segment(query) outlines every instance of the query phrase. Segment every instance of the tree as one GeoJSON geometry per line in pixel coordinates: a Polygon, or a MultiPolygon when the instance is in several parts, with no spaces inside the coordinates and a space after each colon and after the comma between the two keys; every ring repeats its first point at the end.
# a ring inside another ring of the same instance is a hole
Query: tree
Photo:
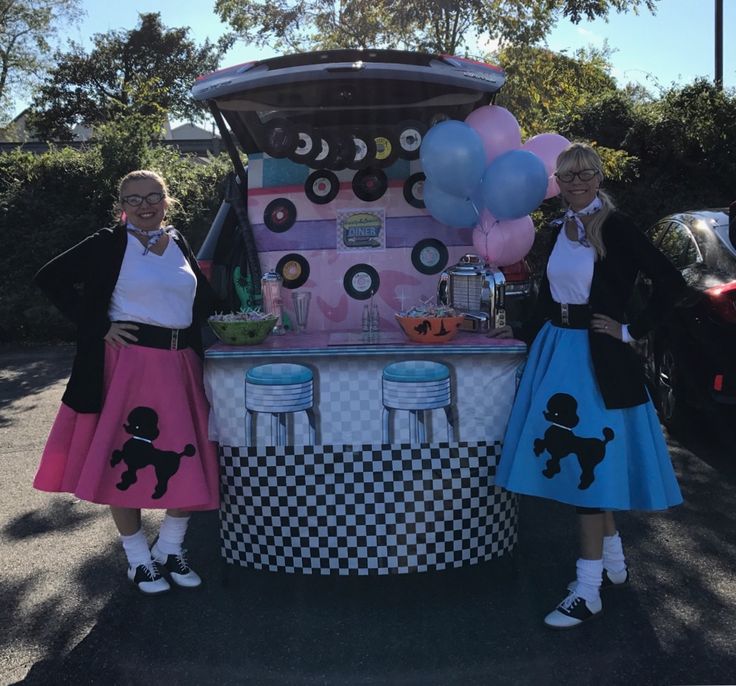
{"type": "Polygon", "coordinates": [[[51,43],[62,24],[76,21],[81,15],[80,0],[0,0],[0,119],[8,110],[15,96],[26,90],[29,76],[34,77],[46,66],[51,50],[51,43]]]}
{"type": "Polygon", "coordinates": [[[208,41],[199,47],[188,38],[189,28],[168,28],[163,26],[159,13],[139,14],[139,25],[131,30],[112,31],[93,36],[93,48],[89,53],[73,42],[69,52],[55,54],[56,64],[42,83],[33,101],[33,125],[42,136],[61,140],[70,139],[72,127],[77,123],[92,127],[127,115],[172,114],[181,118],[199,119],[203,113],[201,106],[191,99],[190,88],[198,76],[217,68],[221,55],[221,50],[208,41]]]}
{"type": "Polygon", "coordinates": [[[347,48],[404,48],[455,54],[468,47],[467,41],[475,36],[482,44],[497,40],[500,44],[531,45],[538,44],[561,17],[576,23],[585,18],[607,17],[610,11],[637,11],[642,7],[654,13],[657,0],[404,0],[262,0],[215,0],[215,10],[221,20],[233,27],[228,41],[241,40],[290,52],[338,47],[347,48]]]}
{"type": "Polygon", "coordinates": [[[570,121],[591,98],[617,92],[616,82],[610,74],[611,67],[607,47],[601,50],[593,48],[577,51],[572,57],[557,53],[545,48],[523,47],[509,47],[500,50],[493,58],[506,70],[507,81],[496,102],[510,110],[518,120],[525,137],[548,131],[555,131],[567,136],[562,127],[569,129],[570,121]]]}

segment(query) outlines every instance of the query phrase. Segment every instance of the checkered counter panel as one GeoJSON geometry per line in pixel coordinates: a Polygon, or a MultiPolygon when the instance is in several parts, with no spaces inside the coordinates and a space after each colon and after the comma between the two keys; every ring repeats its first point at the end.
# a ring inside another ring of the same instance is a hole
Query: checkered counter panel
{"type": "Polygon", "coordinates": [[[221,520],[222,553],[227,562],[263,570],[318,574],[363,575],[406,573],[463,566],[497,557],[512,549],[517,540],[517,496],[492,485],[501,448],[500,442],[422,445],[424,446],[367,444],[333,446],[248,448],[223,446],[220,450],[222,491],[221,520]]]}

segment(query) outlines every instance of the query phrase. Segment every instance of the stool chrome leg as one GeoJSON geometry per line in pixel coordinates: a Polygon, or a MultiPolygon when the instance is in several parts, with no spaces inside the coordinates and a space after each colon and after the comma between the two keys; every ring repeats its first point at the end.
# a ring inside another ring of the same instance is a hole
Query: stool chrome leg
{"type": "Polygon", "coordinates": [[[278,413],[278,440],[277,444],[282,446],[287,444],[287,417],[286,413],[278,413]]]}
{"type": "Polygon", "coordinates": [[[310,409],[305,410],[309,423],[309,427],[310,445],[317,445],[316,432],[316,424],[314,412],[312,408],[308,408],[310,409]]]}
{"type": "Polygon", "coordinates": [[[252,410],[246,409],[245,424],[245,443],[246,447],[248,447],[255,444],[255,437],[253,434],[253,415],[252,410]]]}
{"type": "Polygon", "coordinates": [[[424,410],[419,410],[416,412],[417,422],[417,433],[418,443],[426,443],[425,414],[424,410]]]}
{"type": "Polygon", "coordinates": [[[419,441],[419,437],[418,432],[416,410],[409,410],[409,421],[410,443],[415,446],[419,441]]]}
{"type": "Polygon", "coordinates": [[[384,406],[382,413],[382,443],[387,445],[390,441],[389,434],[389,426],[390,412],[388,408],[384,406]]]}
{"type": "Polygon", "coordinates": [[[455,441],[455,424],[453,407],[449,405],[444,408],[444,410],[446,415],[448,440],[451,443],[455,441]]]}

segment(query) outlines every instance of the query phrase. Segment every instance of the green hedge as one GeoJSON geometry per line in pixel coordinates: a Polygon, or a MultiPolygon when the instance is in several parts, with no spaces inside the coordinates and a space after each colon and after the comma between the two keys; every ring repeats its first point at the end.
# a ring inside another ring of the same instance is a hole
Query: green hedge
{"type": "Polygon", "coordinates": [[[154,168],[166,178],[172,194],[180,203],[171,212],[171,222],[185,234],[196,251],[204,238],[222,198],[222,181],[232,165],[224,154],[204,161],[180,156],[175,150],[148,145],[151,137],[143,133],[138,140],[135,136],[136,122],[128,122],[124,131],[118,125],[102,131],[97,143],[84,150],[61,148],[37,156],[20,150],[0,155],[0,235],[3,239],[0,254],[0,342],[72,340],[74,328],[61,317],[32,283],[33,274],[49,259],[101,227],[110,225],[114,220],[113,210],[116,186],[120,177],[134,168],[154,168]]]}

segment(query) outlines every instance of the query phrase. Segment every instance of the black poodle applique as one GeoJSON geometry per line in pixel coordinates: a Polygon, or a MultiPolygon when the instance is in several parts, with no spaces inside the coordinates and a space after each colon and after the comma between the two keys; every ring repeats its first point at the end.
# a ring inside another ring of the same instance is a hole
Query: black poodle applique
{"type": "Polygon", "coordinates": [[[151,498],[159,499],[166,493],[169,480],[178,470],[182,456],[193,456],[196,451],[194,445],[188,443],[182,452],[160,450],[153,446],[153,441],[159,436],[158,415],[152,408],[141,406],[133,409],[129,414],[123,429],[133,437],[125,442],[122,449],[113,451],[110,463],[114,468],[122,460],[127,467],[116,486],[120,490],[126,490],[137,481],[137,471],[148,466],[154,466],[157,482],[151,498]]]}
{"type": "Polygon", "coordinates": [[[603,428],[603,439],[581,437],[574,434],[572,430],[579,422],[577,411],[578,404],[575,398],[567,394],[557,393],[549,398],[546,411],[543,412],[545,419],[552,424],[545,432],[543,438],[534,439],[534,454],[539,457],[545,449],[550,456],[541,474],[550,479],[561,471],[560,463],[561,459],[572,453],[576,454],[581,470],[580,481],[578,487],[581,491],[587,489],[595,481],[594,469],[605,457],[607,443],[614,438],[614,431],[609,427],[603,428]]]}

